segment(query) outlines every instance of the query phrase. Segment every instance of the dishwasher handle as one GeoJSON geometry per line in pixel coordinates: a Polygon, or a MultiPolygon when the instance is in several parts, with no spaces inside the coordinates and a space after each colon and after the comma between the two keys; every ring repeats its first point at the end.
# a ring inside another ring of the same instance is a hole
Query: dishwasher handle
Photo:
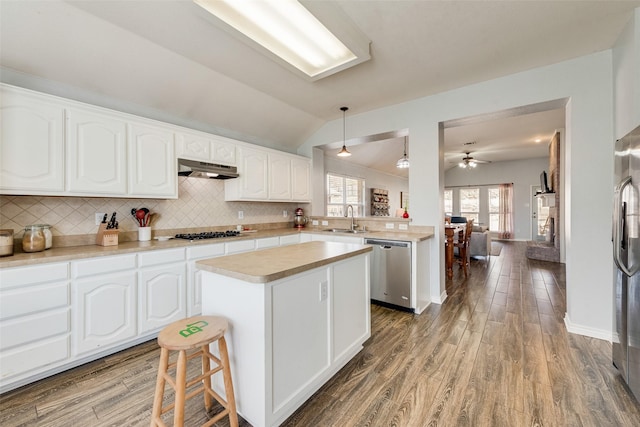
{"type": "Polygon", "coordinates": [[[385,249],[389,249],[392,247],[398,247],[411,248],[411,242],[399,241],[381,240],[373,239],[365,239],[365,244],[378,245],[385,249]]]}

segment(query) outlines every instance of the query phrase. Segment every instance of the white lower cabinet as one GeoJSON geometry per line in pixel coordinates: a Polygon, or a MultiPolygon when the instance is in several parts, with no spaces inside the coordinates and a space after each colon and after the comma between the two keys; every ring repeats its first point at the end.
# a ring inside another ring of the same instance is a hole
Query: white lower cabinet
{"type": "Polygon", "coordinates": [[[255,248],[258,249],[263,249],[272,247],[276,247],[280,245],[280,242],[279,237],[275,236],[271,237],[268,237],[255,240],[255,248]]]}
{"type": "Polygon", "coordinates": [[[331,234],[311,234],[311,241],[323,241],[345,243],[349,243],[362,244],[364,238],[360,237],[349,236],[339,233],[333,233],[331,234]]]}
{"type": "Polygon", "coordinates": [[[19,267],[0,270],[0,392],[29,382],[28,378],[35,376],[42,377],[44,372],[67,362],[70,357],[71,322],[70,318],[71,306],[69,290],[68,263],[57,263],[28,267],[19,267]]]}
{"type": "Polygon", "coordinates": [[[297,233],[299,234],[293,234],[279,237],[279,245],[281,246],[293,244],[301,243],[301,238],[302,234],[297,233]]]}
{"type": "Polygon", "coordinates": [[[185,318],[187,314],[186,303],[186,268],[185,249],[170,249],[160,251],[144,252],[139,255],[139,261],[141,269],[139,273],[139,334],[160,329],[170,323],[185,318]]]}
{"type": "Polygon", "coordinates": [[[188,281],[187,288],[187,312],[189,317],[201,314],[202,310],[202,271],[196,268],[195,262],[200,259],[211,258],[224,255],[225,251],[225,247],[224,243],[216,243],[218,244],[196,246],[187,249],[187,257],[188,261],[187,266],[188,281]]]}
{"type": "Polygon", "coordinates": [[[83,356],[136,337],[137,332],[136,323],[137,302],[136,289],[137,271],[135,254],[96,258],[72,262],[71,267],[74,316],[74,324],[73,332],[74,339],[73,356],[83,356]]]}
{"type": "Polygon", "coordinates": [[[225,243],[225,254],[231,254],[255,250],[255,244],[256,244],[255,240],[241,240],[239,241],[225,243]]]}
{"type": "Polygon", "coordinates": [[[74,297],[76,302],[74,317],[74,355],[79,355],[130,339],[136,336],[136,271],[120,274],[110,275],[93,279],[79,281],[73,284],[74,297]]]}

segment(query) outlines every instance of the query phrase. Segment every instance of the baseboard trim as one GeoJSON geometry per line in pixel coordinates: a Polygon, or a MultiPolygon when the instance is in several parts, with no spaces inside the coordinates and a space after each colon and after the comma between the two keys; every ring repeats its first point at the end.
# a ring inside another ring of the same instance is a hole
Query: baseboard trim
{"type": "Polygon", "coordinates": [[[566,328],[568,332],[589,337],[594,338],[605,340],[612,342],[613,338],[613,332],[605,330],[586,327],[572,323],[568,314],[569,313],[565,313],[564,321],[566,328]]]}
{"type": "Polygon", "coordinates": [[[432,302],[438,304],[443,304],[447,298],[448,296],[445,289],[445,291],[442,292],[441,295],[437,298],[432,299],[432,302]]]}

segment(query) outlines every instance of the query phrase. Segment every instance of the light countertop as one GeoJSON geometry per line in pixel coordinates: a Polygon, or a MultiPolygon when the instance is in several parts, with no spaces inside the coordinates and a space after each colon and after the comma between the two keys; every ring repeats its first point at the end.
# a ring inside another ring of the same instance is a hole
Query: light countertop
{"type": "MultiPolygon", "coordinates": [[[[97,257],[110,256],[154,250],[191,247],[243,240],[258,239],[304,233],[371,238],[417,242],[433,237],[433,232],[381,231],[372,231],[355,234],[327,232],[318,227],[310,227],[302,229],[288,228],[261,230],[256,232],[244,233],[236,237],[232,237],[194,241],[175,239],[164,241],[153,240],[145,242],[134,241],[121,243],[116,246],[101,246],[95,245],[60,247],[55,247],[42,252],[30,253],[16,253],[11,256],[0,258],[0,268],[7,268],[55,262],[64,262],[97,257]]],[[[162,230],[158,230],[161,235],[162,230]]]]}
{"type": "Polygon", "coordinates": [[[294,275],[348,258],[372,251],[372,247],[368,245],[316,241],[284,246],[218,257],[197,261],[195,266],[202,270],[234,278],[251,283],[266,283],[294,275]]]}

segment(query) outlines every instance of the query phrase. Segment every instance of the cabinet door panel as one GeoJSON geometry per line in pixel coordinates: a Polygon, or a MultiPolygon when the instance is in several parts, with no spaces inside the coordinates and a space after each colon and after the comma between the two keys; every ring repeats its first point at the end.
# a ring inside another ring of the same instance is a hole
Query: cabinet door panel
{"type": "Polygon", "coordinates": [[[301,243],[301,234],[291,234],[293,235],[281,236],[280,235],[279,242],[280,246],[301,243]]]}
{"type": "Polygon", "coordinates": [[[235,166],[237,164],[236,157],[236,145],[231,142],[224,141],[214,138],[212,142],[212,149],[211,158],[215,163],[219,163],[227,165],[235,166]]]}
{"type": "Polygon", "coordinates": [[[11,190],[23,190],[29,194],[44,194],[64,191],[64,109],[62,105],[49,101],[49,97],[7,87],[3,87],[1,92],[2,102],[0,109],[0,182],[1,188],[11,190]]]}
{"type": "Polygon", "coordinates": [[[0,325],[0,339],[3,351],[13,347],[43,340],[57,335],[70,334],[70,310],[69,307],[53,311],[48,311],[29,316],[25,316],[7,321],[3,321],[0,325]]]}
{"type": "Polygon", "coordinates": [[[147,269],[140,272],[140,314],[141,318],[140,325],[141,333],[163,327],[168,324],[186,317],[186,304],[185,263],[178,265],[147,269]]]}
{"type": "Polygon", "coordinates": [[[93,280],[84,280],[73,283],[76,305],[75,340],[75,355],[98,349],[135,336],[137,331],[135,315],[136,311],[136,272],[132,272],[123,274],[97,278],[93,280]]]}
{"type": "Polygon", "coordinates": [[[129,140],[129,170],[130,182],[129,191],[130,195],[151,197],[156,196],[166,196],[172,198],[177,198],[177,163],[175,157],[173,139],[173,133],[167,130],[138,124],[130,124],[131,133],[129,140]]]}
{"type": "Polygon", "coordinates": [[[69,334],[55,338],[39,341],[27,346],[16,347],[15,349],[0,352],[0,377],[4,379],[21,374],[46,369],[48,365],[58,362],[61,362],[69,358],[69,334]]]}
{"type": "Polygon", "coordinates": [[[178,133],[176,136],[176,151],[177,157],[181,158],[197,160],[208,162],[211,160],[211,139],[198,135],[187,133],[178,133]]]}
{"type": "Polygon", "coordinates": [[[73,192],[81,192],[105,194],[125,195],[127,191],[126,170],[126,123],[122,120],[104,115],[72,109],[68,109],[67,116],[68,178],[69,190],[73,192]]]}
{"type": "Polygon", "coordinates": [[[187,248],[188,268],[187,308],[188,316],[193,316],[201,314],[202,310],[202,271],[197,268],[195,264],[197,259],[210,258],[224,255],[225,251],[225,243],[218,243],[210,245],[204,245],[187,248]]]}
{"type": "Polygon", "coordinates": [[[332,297],[333,323],[333,361],[341,358],[351,350],[354,344],[366,338],[370,332],[370,321],[369,282],[368,278],[369,272],[368,257],[359,256],[344,261],[334,265],[333,283],[331,293],[332,297]]]}
{"type": "Polygon", "coordinates": [[[41,286],[23,287],[1,292],[0,295],[0,319],[5,319],[13,317],[21,316],[40,311],[49,310],[56,308],[66,307],[70,304],[69,297],[69,286],[67,282],[61,283],[48,283],[41,286]]]}
{"type": "Polygon", "coordinates": [[[270,153],[268,157],[269,159],[269,200],[291,200],[291,159],[288,157],[270,153]]]}
{"type": "Polygon", "coordinates": [[[310,161],[301,159],[294,159],[291,160],[291,175],[292,199],[295,201],[309,201],[311,198],[310,182],[311,184],[311,166],[310,161]]]}
{"type": "Polygon", "coordinates": [[[329,353],[329,311],[328,296],[322,299],[322,287],[328,288],[328,269],[320,269],[311,273],[299,275],[292,279],[283,281],[272,286],[272,315],[273,387],[273,412],[287,404],[306,383],[319,375],[330,366],[329,353]]]}
{"type": "Polygon", "coordinates": [[[268,156],[266,152],[242,147],[240,176],[241,174],[241,197],[249,199],[259,199],[266,200],[268,197],[268,156]]]}

